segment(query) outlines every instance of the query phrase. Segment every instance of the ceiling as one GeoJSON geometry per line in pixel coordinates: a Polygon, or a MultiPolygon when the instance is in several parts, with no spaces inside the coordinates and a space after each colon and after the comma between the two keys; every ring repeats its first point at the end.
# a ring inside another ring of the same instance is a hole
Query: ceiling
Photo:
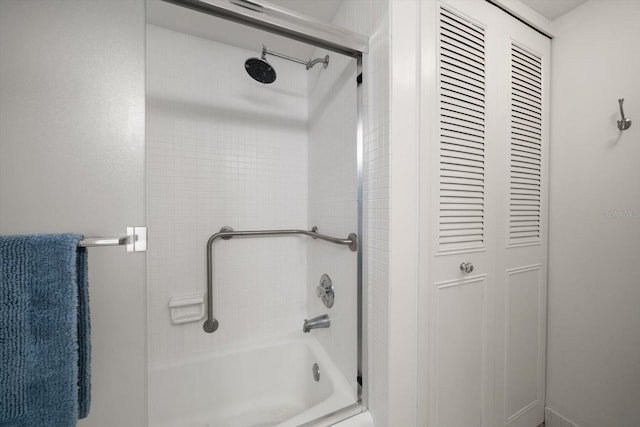
{"type": "MultiPolygon", "coordinates": [[[[315,18],[327,22],[331,22],[343,0],[269,0],[269,2],[315,18]]],[[[566,13],[588,0],[520,0],[526,5],[547,18],[553,20],[566,13]]]]}
{"type": "MultiPolygon", "coordinates": [[[[310,59],[314,52],[315,48],[309,45],[211,16],[159,0],[147,0],[147,22],[177,31],[209,39],[247,49],[255,52],[255,56],[259,56],[263,43],[269,49],[302,59],[310,59]]],[[[279,7],[290,9],[300,14],[308,16],[320,21],[330,23],[335,16],[343,0],[269,0],[269,2],[279,7]]],[[[582,4],[587,0],[520,0],[527,6],[549,19],[553,20],[582,4]]]]}
{"type": "Polygon", "coordinates": [[[548,19],[553,20],[575,8],[585,2],[587,0],[520,0],[526,5],[548,19]]]}
{"type": "MultiPolygon", "coordinates": [[[[315,18],[327,22],[331,22],[343,0],[268,0],[269,2],[315,18]]],[[[540,14],[551,20],[553,20],[575,8],[588,0],[520,0],[526,5],[540,14]]]]}

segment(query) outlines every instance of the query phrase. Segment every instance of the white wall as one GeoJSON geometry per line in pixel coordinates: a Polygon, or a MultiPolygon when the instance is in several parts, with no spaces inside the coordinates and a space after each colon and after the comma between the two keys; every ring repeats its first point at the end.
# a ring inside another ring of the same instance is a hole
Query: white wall
{"type": "Polygon", "coordinates": [[[173,326],[170,320],[169,298],[206,294],[206,245],[208,238],[223,226],[230,226],[237,230],[307,228],[307,71],[297,64],[276,60],[277,81],[267,86],[251,79],[244,71],[244,63],[254,52],[152,25],[147,25],[147,215],[149,239],[148,263],[149,313],[149,361],[151,369],[167,362],[181,362],[269,340],[288,333],[299,333],[306,315],[307,239],[293,237],[216,241],[214,245],[214,315],[221,324],[214,334],[203,333],[201,321],[173,326]]]}
{"type": "MultiPolygon", "coordinates": [[[[54,0],[1,0],[0,9],[0,232],[4,234],[50,231],[80,231],[88,235],[110,235],[120,233],[126,225],[144,224],[144,3],[139,0],[77,2],[54,0]],[[42,216],[43,204],[48,214],[42,216]]],[[[370,52],[365,58],[364,98],[366,111],[365,160],[365,282],[368,286],[369,404],[377,425],[388,426],[389,336],[388,310],[389,288],[389,0],[346,0],[336,17],[335,23],[370,36],[370,52]]],[[[128,255],[116,248],[91,250],[90,257],[94,351],[92,415],[79,425],[94,426],[145,426],[144,347],[144,255],[128,255]]]]}
{"type": "Polygon", "coordinates": [[[635,1],[601,1],[591,0],[553,22],[556,36],[552,42],[552,91],[550,237],[548,313],[547,407],[581,427],[634,427],[640,425],[640,288],[637,270],[640,260],[640,175],[638,167],[640,156],[640,60],[637,43],[640,38],[640,3],[635,1]],[[616,121],[619,117],[617,100],[625,97],[625,113],[636,122],[624,134],[618,131],[616,121]]]}
{"type": "MultiPolygon", "coordinates": [[[[144,1],[1,0],[0,5],[0,234],[74,232],[92,236],[124,235],[127,226],[144,225],[144,1]]],[[[145,426],[145,351],[144,254],[127,254],[123,248],[89,248],[89,274],[92,326],[92,412],[79,426],[145,426]]]]}
{"type": "Polygon", "coordinates": [[[420,143],[419,121],[420,105],[420,28],[421,2],[392,1],[390,13],[390,147],[390,205],[389,226],[390,240],[389,281],[390,285],[389,294],[389,412],[390,426],[412,426],[417,424],[418,331],[419,263],[419,236],[421,232],[419,213],[420,177],[419,173],[420,143]]]}

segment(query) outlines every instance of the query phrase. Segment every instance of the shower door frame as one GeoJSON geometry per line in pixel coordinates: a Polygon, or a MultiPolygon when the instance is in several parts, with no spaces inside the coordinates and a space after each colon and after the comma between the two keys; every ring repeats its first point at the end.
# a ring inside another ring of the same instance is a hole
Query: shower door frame
{"type": "Polygon", "coordinates": [[[244,25],[252,27],[302,42],[356,59],[356,94],[357,114],[356,131],[357,205],[357,359],[357,401],[353,404],[320,417],[299,427],[310,427],[319,422],[340,417],[345,419],[367,410],[368,400],[367,350],[367,328],[365,323],[367,294],[363,284],[363,166],[364,144],[363,56],[368,53],[368,37],[333,25],[325,23],[287,9],[259,0],[163,0],[163,1],[244,25]]]}

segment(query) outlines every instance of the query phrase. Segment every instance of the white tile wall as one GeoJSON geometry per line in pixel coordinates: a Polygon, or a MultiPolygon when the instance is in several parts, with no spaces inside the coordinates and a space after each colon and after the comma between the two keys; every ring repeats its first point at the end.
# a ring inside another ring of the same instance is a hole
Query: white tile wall
{"type": "Polygon", "coordinates": [[[389,426],[388,404],[389,365],[388,324],[389,278],[389,178],[389,56],[389,0],[345,0],[333,21],[337,25],[369,36],[369,53],[364,58],[364,95],[365,119],[364,182],[364,282],[368,288],[368,379],[369,407],[377,426],[389,426]]]}
{"type": "Polygon", "coordinates": [[[306,312],[306,240],[299,238],[236,239],[229,241],[216,241],[214,248],[214,312],[221,326],[213,335],[202,332],[202,322],[174,325],[170,321],[168,306],[170,297],[205,294],[206,278],[205,250],[208,237],[227,224],[235,229],[302,228],[307,227],[307,201],[306,70],[296,64],[278,63],[278,81],[269,87],[254,81],[243,72],[244,61],[255,53],[148,24],[147,34],[147,217],[149,237],[148,266],[149,310],[149,363],[153,365],[221,351],[300,329],[306,312]]]}
{"type": "Polygon", "coordinates": [[[389,77],[389,38],[388,21],[382,21],[379,31],[371,36],[368,75],[367,101],[368,105],[365,144],[365,171],[364,188],[366,256],[366,283],[368,283],[369,375],[369,396],[371,410],[377,425],[388,425],[388,416],[389,346],[389,259],[391,255],[389,249],[389,200],[390,196],[389,183],[389,92],[387,84],[389,77]]]}
{"type": "MultiPolygon", "coordinates": [[[[330,65],[327,69],[315,68],[310,75],[309,91],[308,210],[309,226],[318,226],[321,232],[342,237],[357,231],[357,122],[356,63],[355,59],[331,53],[330,65]]],[[[355,397],[357,370],[357,254],[346,248],[320,242],[315,242],[308,247],[308,315],[312,316],[327,313],[331,320],[331,328],[313,332],[337,364],[348,381],[352,384],[355,397]],[[335,305],[328,310],[316,295],[315,289],[323,272],[331,277],[335,290],[335,305]]],[[[318,49],[313,56],[323,56],[328,53],[318,49]]]]}

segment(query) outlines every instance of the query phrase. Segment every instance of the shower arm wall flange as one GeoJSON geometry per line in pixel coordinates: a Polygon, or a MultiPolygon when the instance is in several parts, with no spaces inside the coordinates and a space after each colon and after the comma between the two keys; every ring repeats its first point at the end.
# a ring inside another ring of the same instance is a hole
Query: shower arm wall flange
{"type": "Polygon", "coordinates": [[[312,68],[317,64],[319,63],[323,63],[323,69],[327,68],[329,64],[329,55],[325,55],[325,57],[323,58],[316,58],[308,61],[306,65],[306,69],[308,70],[312,68]]]}
{"type": "Polygon", "coordinates": [[[308,61],[301,60],[290,56],[273,51],[268,50],[263,44],[261,59],[266,60],[266,54],[301,64],[305,66],[307,70],[311,69],[314,66],[319,63],[324,63],[323,68],[326,69],[329,63],[329,55],[327,55],[323,58],[319,58],[311,59],[308,61]]]}

